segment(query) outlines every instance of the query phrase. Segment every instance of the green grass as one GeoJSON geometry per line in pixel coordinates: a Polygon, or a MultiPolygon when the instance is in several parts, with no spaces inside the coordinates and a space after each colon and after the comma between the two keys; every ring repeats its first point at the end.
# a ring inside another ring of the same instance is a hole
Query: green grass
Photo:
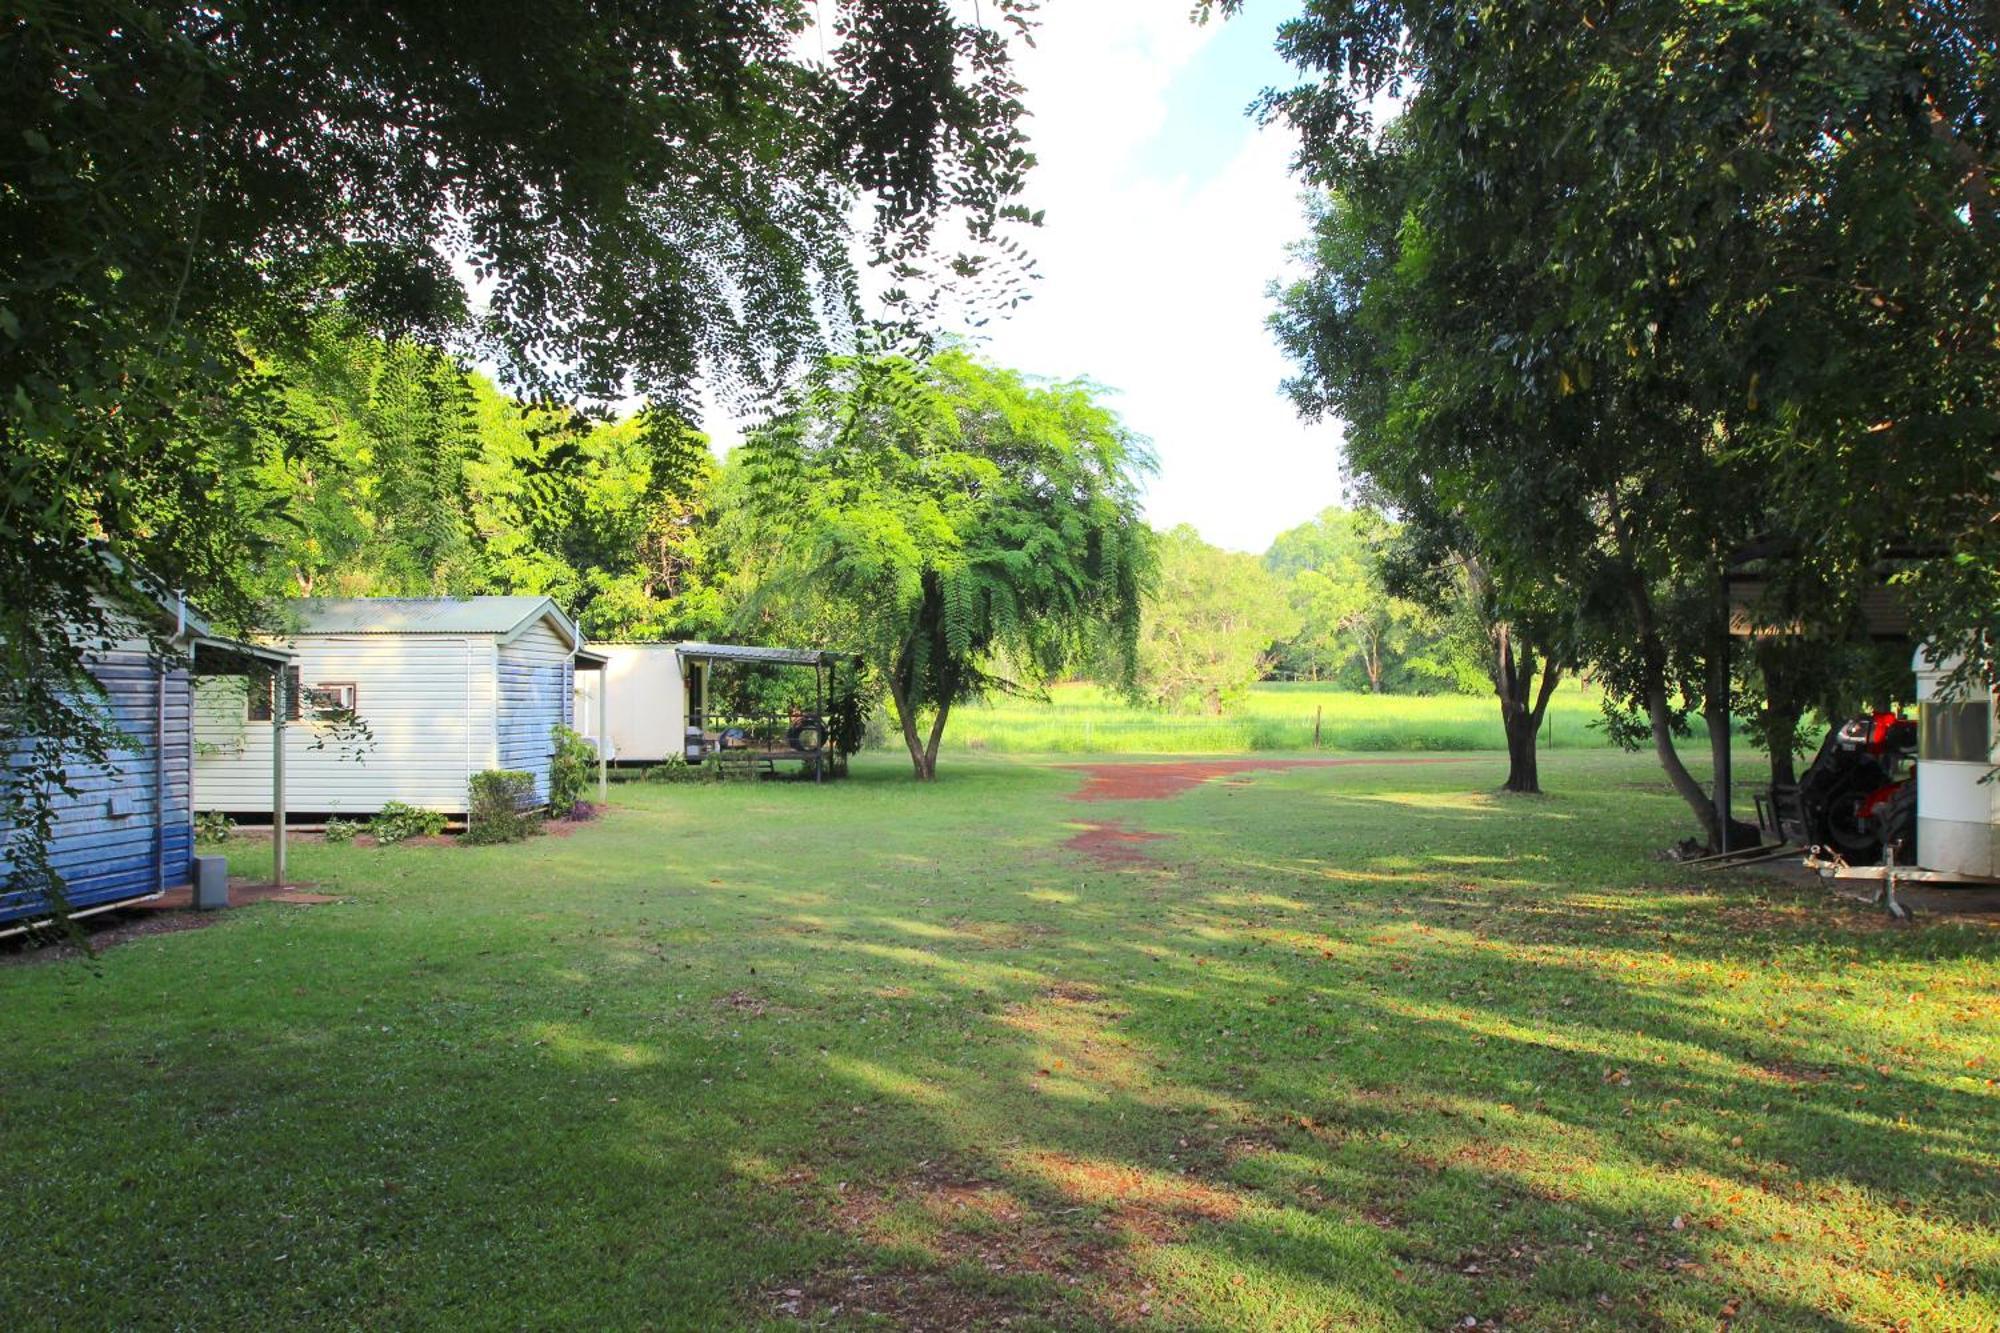
{"type": "MultiPolygon", "coordinates": [[[[1496,755],[1426,766],[1296,769],[1220,780],[1168,801],[1076,804],[1077,775],[1044,763],[958,757],[929,788],[905,782],[893,755],[867,760],[848,784],[626,787],[601,823],[515,847],[297,847],[294,869],[342,901],[243,908],[210,928],[121,944],[98,962],[0,966],[1,1325],[27,1327],[715,1328],[748,1326],[1093,1327],[1122,1323],[1253,1329],[1492,1327],[1586,1329],[1992,1329],[2000,1319],[2000,937],[1968,923],[1898,927],[1816,890],[1695,872],[1649,855],[1686,830],[1648,762],[1610,752],[1557,751],[1545,761],[1546,799],[1499,798],[1496,755]],[[1157,834],[1144,861],[1100,866],[1062,844],[1101,820],[1157,834]]],[[[230,843],[241,870],[257,870],[257,847],[230,843]]]]}
{"type": "MultiPolygon", "coordinates": [[[[1370,695],[1301,682],[1259,684],[1222,716],[1169,713],[1130,705],[1113,692],[1091,684],[1057,685],[1046,700],[999,698],[954,709],[945,745],[963,751],[1021,754],[1142,753],[1154,754],[1301,751],[1313,749],[1316,717],[1321,748],[1336,752],[1505,750],[1497,702],[1490,696],[1370,695]]],[[[1604,749],[1609,745],[1602,731],[1591,725],[1601,717],[1597,691],[1571,681],[1558,688],[1547,713],[1540,743],[1550,749],[1604,749]]],[[[1696,720],[1694,744],[1705,744],[1706,732],[1696,720]]]]}

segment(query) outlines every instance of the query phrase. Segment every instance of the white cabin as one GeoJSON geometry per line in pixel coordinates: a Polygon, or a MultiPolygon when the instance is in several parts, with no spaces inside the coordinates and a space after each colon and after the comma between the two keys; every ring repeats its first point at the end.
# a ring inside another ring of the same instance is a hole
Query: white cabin
{"type": "Polygon", "coordinates": [[[1950,696],[1944,685],[1960,661],[1935,661],[1920,647],[1914,659],[1919,707],[1919,751],[1916,767],[1918,864],[1926,870],[1984,878],[2000,877],[2000,782],[1988,780],[2000,764],[2000,695],[1976,691],[1950,696]]]}
{"type": "MultiPolygon", "coordinates": [[[[471,776],[486,769],[514,769],[533,773],[537,800],[547,800],[553,726],[573,722],[574,661],[583,644],[573,623],[545,596],[489,596],[457,599],[304,599],[287,607],[297,628],[281,641],[294,654],[288,715],[302,724],[286,728],[287,804],[294,817],[371,815],[391,800],[456,815],[467,811],[471,776]],[[329,724],[340,710],[350,710],[366,730],[361,736],[329,724]]],[[[196,810],[265,815],[271,811],[271,697],[221,680],[196,688],[194,802],[196,810]]]]}
{"type": "Polygon", "coordinates": [[[686,753],[688,718],[701,716],[705,694],[707,663],[681,661],[679,643],[596,644],[592,650],[607,660],[595,679],[578,676],[578,716],[595,718],[598,691],[609,695],[608,750],[594,734],[604,756],[613,762],[655,764],[686,753]]]}

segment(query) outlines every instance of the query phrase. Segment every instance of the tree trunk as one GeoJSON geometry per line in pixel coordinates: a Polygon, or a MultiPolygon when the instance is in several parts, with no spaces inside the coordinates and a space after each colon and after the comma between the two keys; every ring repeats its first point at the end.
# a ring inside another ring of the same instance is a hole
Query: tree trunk
{"type": "Polygon", "coordinates": [[[918,731],[916,714],[903,683],[900,669],[903,664],[899,658],[885,674],[901,731],[911,758],[916,780],[925,781],[934,778],[935,766],[934,751],[927,753],[918,731]]]}
{"type": "Polygon", "coordinates": [[[1760,725],[1770,759],[1772,782],[1777,785],[1796,785],[1797,778],[1792,744],[1804,711],[1802,703],[1795,697],[1794,682],[1780,653],[1770,648],[1767,640],[1759,640],[1756,651],[1764,686],[1765,703],[1760,725]]]}
{"type": "Polygon", "coordinates": [[[1562,674],[1561,668],[1549,659],[1542,660],[1539,688],[1535,687],[1536,656],[1532,645],[1523,645],[1517,654],[1512,628],[1504,623],[1495,627],[1494,684],[1500,700],[1509,758],[1509,771],[1502,790],[1524,794],[1540,794],[1536,744],[1549,702],[1562,674]]]}
{"type": "Polygon", "coordinates": [[[1712,800],[1699,782],[1694,779],[1679,756],[1672,735],[1672,716],[1666,689],[1666,653],[1658,633],[1650,591],[1629,552],[1624,525],[1614,503],[1612,525],[1625,571],[1626,587],[1639,635],[1642,665],[1642,689],[1655,751],[1672,788],[1687,804],[1700,826],[1707,846],[1712,849],[1720,846],[1712,800]]]}
{"type": "Polygon", "coordinates": [[[1688,770],[1678,754],[1672,731],[1672,719],[1665,682],[1665,654],[1659,643],[1652,619],[1650,594],[1641,587],[1634,591],[1634,604],[1639,616],[1643,666],[1643,690],[1654,748],[1670,784],[1696,817],[1708,846],[1715,849],[1719,844],[1713,804],[1708,794],[1688,770]]]}

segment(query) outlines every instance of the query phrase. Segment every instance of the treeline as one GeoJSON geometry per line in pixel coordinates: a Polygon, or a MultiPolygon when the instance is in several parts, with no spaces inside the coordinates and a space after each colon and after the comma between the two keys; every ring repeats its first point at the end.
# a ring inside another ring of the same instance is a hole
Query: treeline
{"type": "Polygon", "coordinates": [[[1136,694],[1156,707],[1222,713],[1259,679],[1319,680],[1348,690],[1400,694],[1483,693],[1492,691],[1484,626],[1449,601],[1422,605],[1396,591],[1402,527],[1372,511],[1329,507],[1312,520],[1280,534],[1262,557],[1220,550],[1185,524],[1159,536],[1157,583],[1146,603],[1139,647],[1136,694]]]}
{"type": "Polygon", "coordinates": [[[411,341],[384,341],[338,310],[321,317],[290,353],[264,359],[266,370],[283,385],[256,467],[240,484],[256,537],[244,551],[243,581],[270,601],[306,596],[550,595],[576,616],[587,635],[598,638],[695,638],[719,630],[726,620],[715,516],[719,476],[705,437],[663,412],[610,421],[519,402],[439,350],[411,341]]]}
{"type": "MultiPolygon", "coordinates": [[[[765,633],[841,634],[845,627],[814,618],[814,598],[773,582],[772,529],[751,502],[756,449],[720,464],[702,434],[659,412],[609,421],[520,403],[438,350],[408,341],[383,341],[337,310],[319,319],[297,349],[266,364],[286,388],[244,500],[260,516],[244,579],[273,601],[302,596],[552,595],[594,639],[677,639],[765,633]]],[[[1395,595],[1388,584],[1400,527],[1369,512],[1333,508],[1280,536],[1262,558],[1215,549],[1186,526],[1156,536],[1129,691],[1160,707],[1221,712],[1254,681],[1274,676],[1318,680],[1372,692],[1429,693],[1490,690],[1477,644],[1452,617],[1395,595]]],[[[1125,679],[1114,643],[1094,672],[1115,686],[1125,679]]],[[[954,359],[958,375],[975,374],[969,359],[954,359]]],[[[827,496],[801,498],[802,508],[832,503],[827,496]]],[[[992,688],[1014,683],[1003,668],[992,688]]]]}

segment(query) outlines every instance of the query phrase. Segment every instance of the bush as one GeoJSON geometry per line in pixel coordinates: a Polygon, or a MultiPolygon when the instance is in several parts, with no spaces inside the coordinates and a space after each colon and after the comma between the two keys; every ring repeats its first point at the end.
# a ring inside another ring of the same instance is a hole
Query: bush
{"type": "Polygon", "coordinates": [[[572,729],[558,723],[552,730],[553,747],[550,771],[550,808],[552,815],[568,818],[583,800],[589,785],[597,758],[596,748],[572,729]]]}
{"type": "Polygon", "coordinates": [[[235,826],[227,815],[219,811],[208,811],[196,814],[193,822],[195,839],[200,843],[220,843],[228,841],[235,826]]]}
{"type": "Polygon", "coordinates": [[[393,801],[385,804],[367,825],[369,833],[382,845],[391,845],[416,836],[434,836],[443,832],[447,821],[445,815],[439,812],[415,807],[402,802],[393,801]]]}
{"type": "Polygon", "coordinates": [[[350,844],[363,827],[362,823],[331,816],[326,821],[323,827],[323,838],[327,844],[350,844]]]}
{"type": "Polygon", "coordinates": [[[699,781],[706,775],[701,767],[688,764],[683,756],[675,755],[644,770],[642,781],[664,783],[681,783],[699,781]]]}
{"type": "Polygon", "coordinates": [[[535,832],[539,821],[532,807],[534,800],[534,776],[530,773],[518,770],[487,770],[474,775],[470,784],[470,807],[466,842],[478,844],[490,844],[521,841],[535,832]]]}

